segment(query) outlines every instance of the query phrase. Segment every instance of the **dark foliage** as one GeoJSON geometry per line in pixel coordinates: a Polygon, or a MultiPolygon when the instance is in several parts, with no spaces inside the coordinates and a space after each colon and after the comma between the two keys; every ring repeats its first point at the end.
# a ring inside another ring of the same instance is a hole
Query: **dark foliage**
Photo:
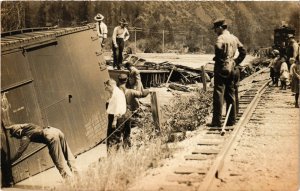
{"type": "MultiPolygon", "coordinates": [[[[216,37],[211,28],[212,21],[216,18],[220,17],[224,17],[228,20],[229,26],[229,30],[239,37],[239,38],[249,51],[262,47],[267,47],[272,45],[273,41],[273,32],[274,28],[279,26],[284,19],[297,29],[299,28],[299,4],[296,2],[216,2],[183,1],[179,2],[166,1],[162,2],[156,1],[3,1],[1,4],[1,23],[2,31],[8,31],[23,28],[51,26],[59,25],[59,27],[74,26],[80,25],[84,22],[94,22],[93,18],[98,12],[105,16],[105,22],[108,26],[109,30],[109,37],[112,33],[113,27],[117,25],[120,18],[124,17],[130,22],[129,27],[141,27],[142,31],[136,33],[138,47],[140,51],[155,52],[162,52],[162,43],[164,40],[165,46],[165,51],[168,49],[180,49],[184,46],[188,46],[190,51],[195,52],[205,52],[212,53],[213,49],[212,45],[216,37]]],[[[132,37],[129,42],[134,44],[134,31],[131,31],[132,37]]]]}

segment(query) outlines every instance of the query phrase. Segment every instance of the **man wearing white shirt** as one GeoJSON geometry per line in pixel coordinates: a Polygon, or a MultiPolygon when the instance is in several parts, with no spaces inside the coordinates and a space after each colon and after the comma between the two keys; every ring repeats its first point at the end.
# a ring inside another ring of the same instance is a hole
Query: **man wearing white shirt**
{"type": "Polygon", "coordinates": [[[108,31],[107,28],[106,24],[103,22],[104,16],[99,13],[94,17],[94,20],[97,21],[96,24],[96,29],[98,38],[99,36],[101,48],[104,47],[105,39],[106,41],[108,31]]]}
{"type": "Polygon", "coordinates": [[[126,27],[128,24],[128,23],[124,18],[120,20],[120,25],[114,28],[112,39],[113,60],[113,66],[114,68],[117,67],[117,69],[121,69],[120,67],[122,63],[123,59],[123,55],[122,55],[124,47],[124,43],[128,40],[130,36],[128,31],[126,27]]]}
{"type": "Polygon", "coordinates": [[[110,99],[108,101],[107,111],[108,115],[108,119],[107,138],[107,148],[119,143],[119,136],[121,136],[121,132],[118,128],[118,119],[123,115],[126,113],[126,100],[125,95],[122,90],[120,90],[117,86],[115,81],[111,79],[104,83],[105,85],[105,89],[109,94],[110,99]]]}

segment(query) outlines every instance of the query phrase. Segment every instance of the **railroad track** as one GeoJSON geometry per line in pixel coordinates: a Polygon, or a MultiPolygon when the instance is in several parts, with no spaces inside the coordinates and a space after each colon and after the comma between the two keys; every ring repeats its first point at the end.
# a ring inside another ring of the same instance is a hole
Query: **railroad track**
{"type": "Polygon", "coordinates": [[[239,112],[237,117],[238,123],[234,126],[225,128],[225,136],[220,136],[220,128],[206,128],[194,147],[193,151],[185,156],[185,161],[177,166],[170,175],[166,176],[167,181],[175,183],[171,185],[162,185],[159,190],[168,190],[172,191],[179,190],[187,191],[192,190],[197,190],[202,191],[209,190],[214,180],[219,179],[221,175],[224,164],[224,161],[230,149],[235,143],[238,138],[239,134],[248,122],[262,95],[266,90],[270,81],[266,73],[261,74],[267,70],[263,70],[253,75],[254,79],[252,82],[256,82],[248,89],[243,91],[243,95],[240,96],[239,112]],[[256,81],[255,76],[261,75],[264,77],[256,81]],[[195,166],[195,161],[199,162],[195,166]]]}

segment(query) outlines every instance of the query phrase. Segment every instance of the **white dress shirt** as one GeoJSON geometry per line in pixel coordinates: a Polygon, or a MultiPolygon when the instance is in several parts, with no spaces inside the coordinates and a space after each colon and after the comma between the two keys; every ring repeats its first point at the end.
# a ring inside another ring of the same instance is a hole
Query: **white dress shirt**
{"type": "Polygon", "coordinates": [[[118,115],[120,116],[125,114],[126,112],[126,100],[125,95],[122,90],[121,91],[118,87],[114,87],[113,94],[112,92],[112,97],[110,98],[108,103],[109,103],[107,110],[108,115],[109,114],[118,115]]]}
{"type": "Polygon", "coordinates": [[[108,32],[106,24],[102,22],[101,21],[99,25],[99,22],[96,22],[96,26],[97,34],[100,38],[107,38],[107,34],[108,32]]]}

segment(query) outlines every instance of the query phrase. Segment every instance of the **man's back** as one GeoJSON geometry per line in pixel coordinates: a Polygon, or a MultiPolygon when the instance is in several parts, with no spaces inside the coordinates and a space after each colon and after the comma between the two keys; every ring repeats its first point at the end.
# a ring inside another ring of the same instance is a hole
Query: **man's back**
{"type": "Polygon", "coordinates": [[[241,47],[243,46],[239,40],[238,39],[238,38],[231,34],[230,34],[228,30],[224,30],[222,34],[219,36],[218,37],[216,44],[216,57],[217,61],[222,61],[220,62],[231,60],[233,60],[235,54],[239,46],[241,47]]]}
{"type": "Polygon", "coordinates": [[[149,91],[147,90],[139,91],[132,89],[126,89],[125,94],[126,99],[127,107],[129,110],[133,111],[137,109],[138,109],[139,105],[137,98],[139,98],[146,97],[149,93],[149,91]]]}

